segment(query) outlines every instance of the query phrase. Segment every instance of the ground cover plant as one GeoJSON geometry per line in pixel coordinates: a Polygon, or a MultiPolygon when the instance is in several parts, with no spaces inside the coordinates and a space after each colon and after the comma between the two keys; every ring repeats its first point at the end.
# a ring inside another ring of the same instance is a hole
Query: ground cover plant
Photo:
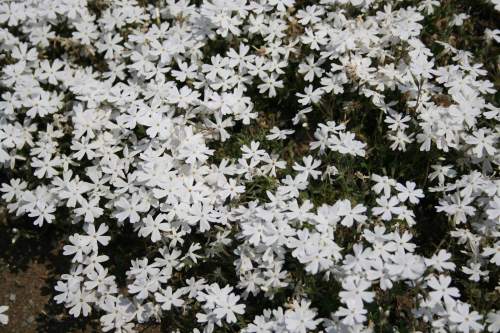
{"type": "MultiPolygon", "coordinates": [[[[48,324],[48,331],[71,332],[73,322],[106,332],[139,332],[156,325],[164,332],[499,332],[500,213],[498,71],[499,1],[417,0],[158,0],[28,0],[0,2],[0,130],[1,196],[10,220],[23,221],[14,229],[6,224],[1,250],[7,252],[19,238],[35,243],[43,235],[42,247],[64,240],[54,253],[64,257],[60,264],[65,270],[51,284],[51,302],[73,319],[56,328],[48,324]]],[[[10,308],[0,305],[0,323],[8,326],[10,308]]]]}

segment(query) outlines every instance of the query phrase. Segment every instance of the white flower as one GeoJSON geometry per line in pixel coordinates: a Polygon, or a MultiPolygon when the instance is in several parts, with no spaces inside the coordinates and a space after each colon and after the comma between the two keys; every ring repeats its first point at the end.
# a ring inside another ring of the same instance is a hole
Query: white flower
{"type": "Polygon", "coordinates": [[[147,210],[148,206],[139,196],[134,194],[130,200],[122,196],[115,204],[115,206],[120,209],[113,215],[121,222],[128,218],[131,223],[137,223],[140,219],[139,212],[144,212],[147,210]]]}
{"type": "Polygon", "coordinates": [[[316,179],[321,175],[321,171],[315,170],[316,169],[321,165],[321,161],[317,160],[314,160],[312,156],[305,156],[302,160],[304,164],[304,166],[301,165],[297,163],[294,164],[293,168],[294,170],[299,172],[302,177],[306,179],[310,176],[314,179],[316,179]]]}
{"type": "Polygon", "coordinates": [[[496,333],[500,331],[500,312],[498,311],[494,312],[492,312],[488,313],[487,319],[486,321],[491,324],[488,327],[488,331],[494,333],[496,333]]]}
{"type": "Polygon", "coordinates": [[[4,313],[10,308],[7,306],[0,306],[0,324],[5,325],[7,325],[9,320],[8,315],[4,313]]]}
{"type": "Polygon", "coordinates": [[[397,197],[387,197],[383,196],[376,199],[378,205],[372,209],[373,214],[381,216],[382,220],[388,221],[392,219],[392,214],[399,214],[401,211],[400,203],[397,197]]]}
{"type": "Polygon", "coordinates": [[[430,259],[425,259],[425,263],[427,266],[431,266],[439,272],[443,272],[445,270],[455,270],[456,265],[452,262],[448,261],[452,256],[450,253],[445,250],[441,249],[438,253],[433,255],[430,259]]]}
{"type": "Polygon", "coordinates": [[[218,302],[216,307],[213,311],[218,319],[225,319],[227,323],[232,323],[236,322],[236,318],[235,314],[244,314],[245,304],[237,304],[240,297],[232,293],[226,297],[222,299],[218,302]]]}
{"type": "Polygon", "coordinates": [[[96,301],[95,293],[84,290],[77,289],[77,291],[75,294],[71,295],[69,304],[70,308],[69,313],[75,317],[82,315],[86,317],[90,314],[91,310],[91,304],[96,301]]]}
{"type": "Polygon", "coordinates": [[[349,326],[353,326],[357,324],[362,324],[366,320],[366,316],[367,310],[363,309],[362,303],[357,302],[354,300],[347,300],[346,303],[347,308],[341,307],[335,312],[335,316],[344,317],[341,322],[349,326]]]}
{"type": "Polygon", "coordinates": [[[278,127],[274,126],[270,131],[271,134],[270,134],[266,136],[267,140],[283,140],[287,138],[287,136],[292,134],[296,131],[292,130],[286,130],[288,129],[280,130],[278,127]]]}
{"type": "Polygon", "coordinates": [[[451,277],[448,276],[438,275],[439,280],[433,275],[427,282],[428,286],[429,286],[434,290],[429,293],[432,303],[438,302],[442,300],[447,304],[455,304],[455,298],[461,297],[458,289],[453,287],[448,287],[451,283],[451,277]]]}
{"type": "Polygon", "coordinates": [[[351,202],[348,200],[342,200],[340,205],[338,214],[343,217],[341,221],[341,224],[348,227],[352,226],[354,221],[358,223],[362,223],[366,221],[367,217],[364,213],[368,210],[361,204],[359,204],[354,207],[351,206],[351,202]]]}
{"type": "Polygon", "coordinates": [[[399,183],[396,184],[396,190],[399,192],[397,196],[400,201],[403,202],[408,201],[413,204],[418,204],[420,200],[420,199],[424,197],[424,192],[420,189],[416,189],[416,184],[413,182],[407,181],[405,186],[399,183]]]}
{"type": "Polygon", "coordinates": [[[363,302],[371,303],[373,301],[375,294],[374,292],[366,291],[367,289],[371,287],[371,283],[366,280],[358,278],[350,278],[343,281],[342,284],[343,291],[340,292],[339,295],[343,303],[347,304],[348,301],[353,301],[357,303],[362,307],[363,302]]]}
{"type": "Polygon", "coordinates": [[[164,310],[171,310],[172,306],[177,307],[181,307],[184,303],[184,299],[183,301],[180,297],[185,293],[183,289],[177,289],[174,293],[171,286],[166,287],[168,288],[162,290],[162,292],[159,292],[155,293],[155,298],[160,304],[161,302],[161,308],[164,310]]]}
{"type": "Polygon", "coordinates": [[[321,321],[320,319],[315,319],[316,315],[316,312],[310,308],[310,302],[304,299],[299,302],[295,300],[292,305],[292,309],[287,311],[284,318],[286,329],[294,333],[305,333],[310,330],[314,330],[321,321]]]}
{"type": "Polygon", "coordinates": [[[480,331],[484,326],[480,324],[476,321],[482,320],[482,316],[476,311],[470,312],[469,308],[470,308],[469,304],[463,303],[458,302],[454,308],[450,311],[449,316],[449,320],[453,323],[455,323],[458,331],[465,333],[480,331]]]}
{"type": "Polygon", "coordinates": [[[147,237],[151,234],[151,241],[154,242],[161,240],[161,231],[165,232],[170,230],[172,228],[168,222],[164,222],[166,218],[166,215],[162,214],[157,215],[154,219],[149,213],[144,220],[144,225],[145,226],[141,227],[140,234],[143,237],[147,237]]]}

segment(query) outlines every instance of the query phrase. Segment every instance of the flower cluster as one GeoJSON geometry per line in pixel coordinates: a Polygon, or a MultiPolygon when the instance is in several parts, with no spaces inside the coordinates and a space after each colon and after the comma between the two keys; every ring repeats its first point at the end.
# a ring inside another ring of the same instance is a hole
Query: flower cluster
{"type": "MultiPolygon", "coordinates": [[[[40,229],[51,223],[69,230],[63,252],[73,267],[57,281],[55,302],[64,306],[73,317],[99,316],[103,332],[135,332],[143,324],[166,320],[171,331],[218,332],[371,332],[376,328],[403,325],[399,329],[444,332],[500,332],[500,310],[482,304],[482,298],[498,299],[500,254],[500,182],[497,177],[500,164],[500,109],[495,104],[496,89],[483,65],[475,60],[474,55],[447,42],[425,39],[425,21],[440,11],[441,1],[323,0],[173,0],[157,1],[25,0],[0,3],[0,162],[10,179],[0,187],[2,198],[11,214],[28,216],[40,229]],[[469,292],[472,283],[482,285],[482,296],[469,292]],[[437,241],[425,229],[430,227],[443,238],[437,241]],[[122,267],[116,256],[125,257],[129,267],[122,267]],[[118,243],[127,253],[113,253],[118,243]]],[[[459,29],[471,16],[459,12],[448,21],[447,29],[459,29]]],[[[500,30],[486,30],[483,39],[491,44],[500,42],[500,30]]],[[[0,313],[0,324],[8,320],[0,313]]]]}

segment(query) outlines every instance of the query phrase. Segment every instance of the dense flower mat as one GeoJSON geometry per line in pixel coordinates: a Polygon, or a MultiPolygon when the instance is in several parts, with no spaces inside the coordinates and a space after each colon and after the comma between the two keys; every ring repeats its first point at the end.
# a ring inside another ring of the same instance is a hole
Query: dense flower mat
{"type": "MultiPolygon", "coordinates": [[[[56,301],[73,316],[99,318],[103,331],[135,332],[145,323],[166,322],[169,332],[380,332],[385,331],[500,332],[498,269],[500,257],[499,109],[495,82],[498,69],[494,50],[500,39],[500,30],[490,27],[477,32],[471,24],[477,12],[453,12],[454,1],[306,0],[159,0],[30,0],[0,2],[0,162],[8,181],[1,186],[2,198],[12,216],[26,215],[40,228],[56,223],[68,231],[63,251],[73,266],[55,285],[56,301]],[[106,249],[124,233],[136,236],[127,253],[113,253],[106,249]],[[452,39],[466,30],[475,40],[468,44],[452,39]],[[118,255],[130,263],[126,270],[115,264],[118,255]]],[[[498,18],[499,1],[471,1],[483,14],[498,18]]],[[[0,323],[8,322],[6,306],[0,308],[0,323]]]]}

